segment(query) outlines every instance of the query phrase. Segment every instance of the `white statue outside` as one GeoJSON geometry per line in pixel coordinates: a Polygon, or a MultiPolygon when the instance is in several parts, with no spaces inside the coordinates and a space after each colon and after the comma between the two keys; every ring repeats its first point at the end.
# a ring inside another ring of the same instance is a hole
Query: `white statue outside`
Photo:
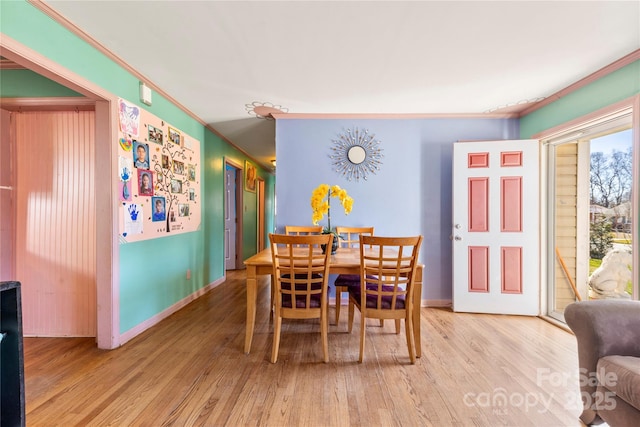
{"type": "Polygon", "coordinates": [[[619,298],[630,299],[631,297],[626,291],[627,285],[632,282],[632,252],[630,246],[618,246],[608,252],[605,256],[601,265],[593,272],[589,278],[589,284],[590,290],[589,295],[591,299],[598,299],[619,298]]]}

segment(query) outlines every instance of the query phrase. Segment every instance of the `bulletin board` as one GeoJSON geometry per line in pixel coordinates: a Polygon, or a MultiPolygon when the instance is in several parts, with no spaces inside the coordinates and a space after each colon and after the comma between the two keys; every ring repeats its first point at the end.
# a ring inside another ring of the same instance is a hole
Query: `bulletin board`
{"type": "Polygon", "coordinates": [[[118,169],[119,231],[120,241],[124,243],[151,239],[199,230],[201,221],[201,205],[200,178],[201,174],[200,141],[192,138],[177,128],[135,105],[121,99],[118,104],[119,116],[118,151],[118,169]]]}

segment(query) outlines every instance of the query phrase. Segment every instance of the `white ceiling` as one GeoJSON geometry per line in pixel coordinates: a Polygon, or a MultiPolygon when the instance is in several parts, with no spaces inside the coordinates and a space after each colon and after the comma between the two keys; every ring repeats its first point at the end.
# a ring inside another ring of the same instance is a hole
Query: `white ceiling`
{"type": "Polygon", "coordinates": [[[547,97],[626,55],[640,48],[640,1],[495,1],[372,1],[314,1],[50,1],[46,3],[235,144],[265,166],[275,157],[275,122],[256,118],[247,111],[253,102],[276,106],[290,113],[412,113],[482,113],[547,97]]]}

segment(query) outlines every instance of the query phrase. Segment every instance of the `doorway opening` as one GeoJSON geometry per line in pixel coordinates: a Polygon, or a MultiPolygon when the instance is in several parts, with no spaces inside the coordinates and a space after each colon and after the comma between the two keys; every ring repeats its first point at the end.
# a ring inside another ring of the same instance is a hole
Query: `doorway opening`
{"type": "Polygon", "coordinates": [[[224,203],[225,215],[224,238],[224,244],[225,270],[234,270],[240,268],[240,258],[239,254],[242,254],[242,187],[242,167],[238,164],[228,159],[225,160],[224,203]]]}
{"type": "Polygon", "coordinates": [[[638,155],[633,148],[631,109],[626,109],[546,141],[548,174],[547,251],[547,284],[547,315],[564,323],[564,308],[576,300],[619,298],[628,299],[637,298],[637,292],[633,288],[633,202],[633,158],[638,155]]]}
{"type": "MultiPolygon", "coordinates": [[[[91,82],[75,74],[17,42],[7,38],[0,41],[0,56],[74,91],[86,97],[58,98],[42,98],[42,102],[38,99],[36,107],[62,105],[67,107],[71,104],[86,107],[90,105],[95,112],[95,159],[101,159],[95,162],[94,193],[108,196],[95,198],[95,259],[101,262],[96,262],[95,283],[96,300],[100,307],[96,314],[96,335],[98,347],[104,349],[111,349],[120,346],[119,321],[119,289],[117,285],[119,281],[118,260],[119,255],[117,231],[117,206],[111,193],[111,182],[116,170],[112,154],[114,136],[117,97],[91,82]]],[[[13,104],[20,105],[23,98],[5,99],[1,100],[4,109],[13,104]]],[[[34,107],[33,99],[25,98],[25,106],[34,107]]]]}

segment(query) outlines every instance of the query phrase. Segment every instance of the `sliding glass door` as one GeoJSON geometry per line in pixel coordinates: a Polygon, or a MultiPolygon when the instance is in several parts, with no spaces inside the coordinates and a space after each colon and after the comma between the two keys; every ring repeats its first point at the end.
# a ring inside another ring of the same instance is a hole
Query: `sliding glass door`
{"type": "Polygon", "coordinates": [[[631,299],[633,295],[632,282],[632,222],[634,217],[631,200],[633,192],[632,168],[634,155],[632,147],[631,112],[602,119],[588,126],[572,130],[545,142],[547,149],[547,204],[548,208],[547,223],[547,315],[564,322],[563,312],[566,305],[578,300],[617,298],[631,299]]]}

